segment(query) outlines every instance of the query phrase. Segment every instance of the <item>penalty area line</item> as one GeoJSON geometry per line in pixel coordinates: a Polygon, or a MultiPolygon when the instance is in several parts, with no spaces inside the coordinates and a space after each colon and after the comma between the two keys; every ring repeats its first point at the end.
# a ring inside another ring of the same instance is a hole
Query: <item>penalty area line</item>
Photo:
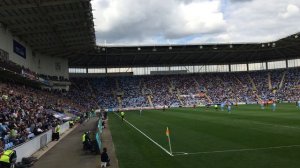
{"type": "Polygon", "coordinates": [[[221,153],[238,152],[254,151],[265,150],[278,149],[287,148],[300,147],[300,145],[288,145],[284,146],[276,146],[270,147],[254,148],[237,149],[226,150],[212,151],[196,152],[188,153],[190,152],[174,152],[174,156],[191,155],[206,154],[221,153]]]}
{"type": "MultiPolygon", "coordinates": [[[[167,150],[151,138],[143,132],[128,121],[125,119],[124,120],[124,121],[136,130],[143,135],[149,140],[153,143],[160,148],[169,155],[171,156],[175,156],[167,150]]],[[[113,113],[119,117],[120,119],[121,117],[121,116],[114,112],[113,113]]]]}

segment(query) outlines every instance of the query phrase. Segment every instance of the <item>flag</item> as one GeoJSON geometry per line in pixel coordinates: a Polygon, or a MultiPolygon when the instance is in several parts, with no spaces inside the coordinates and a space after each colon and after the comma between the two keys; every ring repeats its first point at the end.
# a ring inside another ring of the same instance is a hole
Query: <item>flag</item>
{"type": "Polygon", "coordinates": [[[170,151],[171,156],[172,154],[172,150],[170,136],[170,132],[167,126],[166,130],[166,134],[169,145],[170,151]]]}
{"type": "Polygon", "coordinates": [[[169,136],[170,132],[167,126],[166,132],[166,136],[170,137],[169,136]]]}

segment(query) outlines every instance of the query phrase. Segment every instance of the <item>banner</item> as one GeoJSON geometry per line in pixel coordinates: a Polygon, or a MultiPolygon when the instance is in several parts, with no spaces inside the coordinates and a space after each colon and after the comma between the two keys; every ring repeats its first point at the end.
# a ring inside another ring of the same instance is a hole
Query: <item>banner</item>
{"type": "Polygon", "coordinates": [[[24,58],[25,60],[26,58],[26,48],[18,42],[14,40],[13,41],[13,49],[14,53],[15,53],[24,58]]]}

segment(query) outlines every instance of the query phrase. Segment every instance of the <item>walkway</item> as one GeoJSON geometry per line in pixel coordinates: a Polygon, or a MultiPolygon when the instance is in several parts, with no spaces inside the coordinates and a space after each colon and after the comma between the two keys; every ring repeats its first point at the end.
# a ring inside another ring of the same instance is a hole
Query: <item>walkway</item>
{"type": "Polygon", "coordinates": [[[76,168],[99,168],[100,166],[100,155],[97,155],[86,153],[82,150],[82,146],[81,137],[83,133],[83,132],[96,129],[97,123],[97,119],[93,119],[88,122],[84,123],[85,124],[79,126],[72,132],[63,139],[43,156],[34,164],[33,168],[65,168],[69,167],[76,168]]]}

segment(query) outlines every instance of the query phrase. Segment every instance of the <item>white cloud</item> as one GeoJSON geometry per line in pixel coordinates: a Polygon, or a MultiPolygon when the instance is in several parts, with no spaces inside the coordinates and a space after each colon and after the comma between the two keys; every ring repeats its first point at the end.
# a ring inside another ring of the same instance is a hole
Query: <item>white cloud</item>
{"type": "Polygon", "coordinates": [[[300,0],[201,0],[106,0],[93,0],[92,3],[94,9],[94,13],[97,37],[97,41],[101,43],[105,40],[109,43],[114,44],[123,44],[127,45],[156,44],[166,43],[169,41],[178,43],[229,42],[259,42],[275,40],[300,31],[300,0]]]}
{"type": "Polygon", "coordinates": [[[294,33],[300,32],[300,18],[299,14],[295,12],[295,7],[300,6],[300,1],[294,0],[254,0],[241,3],[231,3],[228,8],[228,14],[226,20],[228,25],[226,35],[227,38],[222,41],[222,38],[214,38],[210,41],[219,42],[264,42],[276,40],[278,39],[294,33]],[[281,17],[283,12],[287,17],[281,17]],[[291,3],[294,4],[293,7],[289,7],[291,3]]]}
{"type": "Polygon", "coordinates": [[[288,18],[294,16],[299,15],[299,7],[295,5],[291,4],[290,3],[287,7],[285,12],[284,13],[280,13],[280,16],[284,18],[288,18]]]}
{"type": "Polygon", "coordinates": [[[220,32],[223,31],[226,23],[223,17],[223,13],[220,12],[220,1],[216,0],[212,1],[198,2],[192,2],[188,4],[182,3],[179,5],[177,10],[178,12],[178,18],[177,22],[173,24],[169,27],[171,29],[166,33],[171,34],[177,34],[179,37],[183,35],[190,35],[204,33],[220,32]]]}

